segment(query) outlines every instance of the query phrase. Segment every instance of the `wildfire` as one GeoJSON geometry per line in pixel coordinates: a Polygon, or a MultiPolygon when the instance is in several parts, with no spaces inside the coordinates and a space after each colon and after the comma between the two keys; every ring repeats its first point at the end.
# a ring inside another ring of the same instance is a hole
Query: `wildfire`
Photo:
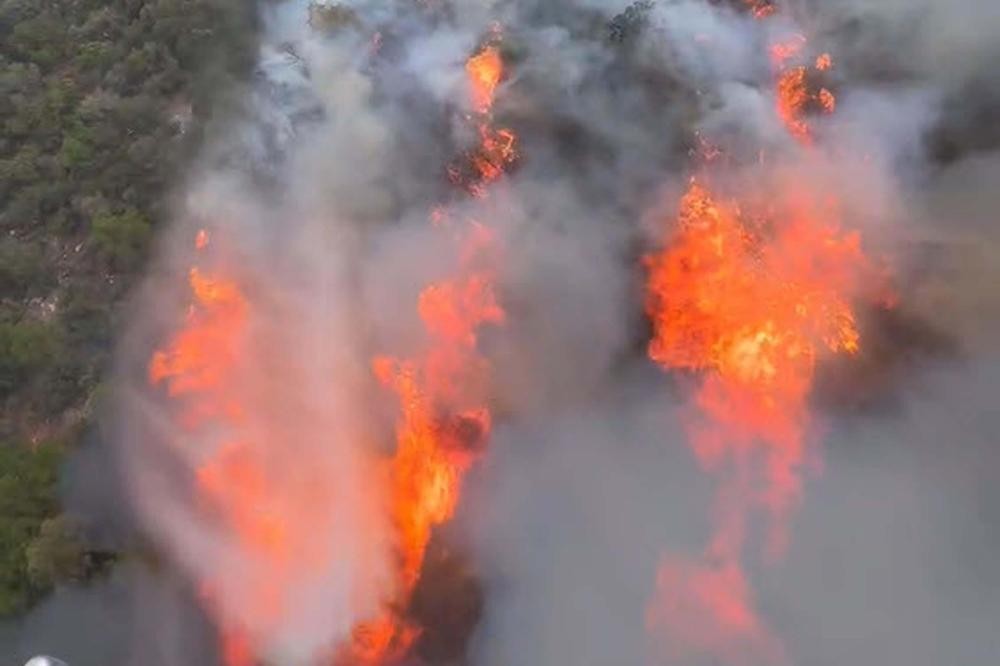
{"type": "MultiPolygon", "coordinates": [[[[491,429],[491,414],[485,398],[490,366],[478,350],[478,332],[483,326],[503,324],[505,315],[494,293],[492,266],[495,242],[491,230],[473,222],[455,235],[459,250],[458,272],[454,277],[425,286],[416,306],[428,340],[422,355],[411,359],[376,357],[371,365],[376,379],[396,396],[401,411],[396,425],[396,449],[390,464],[393,515],[398,533],[400,593],[379,619],[359,626],[345,659],[350,662],[382,664],[401,658],[419,635],[419,628],[410,625],[400,611],[404,609],[420,577],[433,529],[451,519],[458,505],[463,477],[484,449],[491,429]]],[[[466,66],[481,144],[470,158],[476,177],[469,189],[476,197],[486,197],[486,186],[499,178],[514,157],[516,137],[511,130],[492,127],[492,109],[495,92],[504,72],[498,48],[489,45],[469,60],[466,66]]],[[[439,230],[452,230],[446,211],[439,207],[431,212],[432,225],[439,230]]]]}
{"type": "MultiPolygon", "coordinates": [[[[239,337],[246,323],[247,303],[236,284],[221,277],[204,275],[197,267],[189,271],[189,284],[194,300],[188,312],[188,327],[178,334],[168,349],[154,352],[149,368],[149,377],[152,384],[166,383],[169,396],[211,391],[219,387],[226,377],[234,361],[235,350],[232,342],[239,337]]],[[[217,407],[228,407],[230,412],[238,412],[237,405],[230,404],[217,407]]]]}
{"type": "Polygon", "coordinates": [[[402,412],[397,427],[397,450],[392,463],[393,486],[395,490],[394,511],[401,534],[403,562],[401,574],[406,588],[412,588],[419,576],[432,528],[449,520],[456,510],[462,476],[482,449],[491,427],[490,415],[482,393],[489,366],[477,351],[477,330],[485,324],[502,324],[505,315],[498,305],[487,275],[472,273],[447,282],[429,285],[421,294],[419,311],[430,340],[425,356],[416,360],[400,360],[384,357],[377,358],[373,364],[376,378],[398,397],[402,412]]]}
{"type": "Polygon", "coordinates": [[[779,70],[785,67],[789,60],[799,55],[807,44],[807,40],[803,35],[795,34],[786,40],[772,44],[769,50],[771,61],[774,68],[779,70]]]}
{"type": "MultiPolygon", "coordinates": [[[[316,534],[319,529],[338,529],[337,490],[328,482],[337,475],[312,457],[299,464],[296,456],[281,450],[298,435],[283,424],[288,414],[273,422],[259,412],[274,400],[266,388],[276,382],[258,377],[261,363],[251,323],[252,307],[237,279],[218,270],[209,272],[195,265],[187,276],[192,300],[183,326],[150,357],[148,379],[175,401],[179,423],[191,437],[171,445],[192,447],[183,454],[194,461],[192,479],[199,505],[218,520],[227,538],[235,541],[247,568],[232,579],[208,577],[198,582],[206,604],[221,623],[222,657],[229,666],[247,666],[264,654],[294,601],[296,584],[303,585],[335,555],[316,534]]],[[[433,529],[452,518],[458,505],[463,477],[483,450],[492,426],[487,399],[489,364],[476,348],[481,327],[503,323],[504,316],[493,289],[494,236],[488,228],[472,222],[456,230],[442,206],[431,213],[433,227],[455,234],[456,275],[425,286],[416,305],[427,338],[422,354],[405,360],[379,356],[371,362],[374,376],[399,402],[394,451],[373,474],[374,482],[385,482],[400,562],[383,608],[376,616],[355,626],[347,645],[317,645],[319,653],[335,649],[337,662],[383,664],[403,658],[420,632],[406,617],[407,604],[419,579],[433,529]]],[[[475,176],[469,190],[485,197],[487,185],[499,178],[514,156],[515,134],[492,126],[492,103],[503,72],[499,49],[489,45],[468,61],[467,70],[480,145],[468,158],[475,176]]],[[[195,251],[204,253],[212,240],[206,229],[194,235],[195,251]]]]}
{"type": "MultiPolygon", "coordinates": [[[[417,359],[403,360],[380,356],[373,361],[373,371],[379,382],[397,396],[401,412],[396,429],[396,451],[391,462],[392,510],[399,536],[401,593],[398,602],[402,608],[418,581],[433,528],[451,520],[458,504],[463,476],[484,448],[491,428],[491,415],[482,392],[490,367],[477,351],[477,330],[485,324],[501,324],[505,318],[491,287],[491,277],[485,273],[473,272],[450,281],[430,285],[420,294],[419,311],[429,339],[425,353],[417,359]]],[[[363,663],[384,663],[405,652],[420,632],[395,613],[389,612],[382,618],[359,628],[352,656],[363,663]]]]}
{"type": "MultiPolygon", "coordinates": [[[[466,158],[467,165],[453,164],[448,168],[451,180],[477,198],[485,198],[490,184],[498,180],[517,159],[517,136],[511,129],[495,127],[493,116],[493,108],[497,88],[504,77],[504,67],[500,50],[496,44],[491,43],[484,47],[466,62],[466,72],[471,101],[475,114],[470,118],[475,124],[480,143],[466,158]]],[[[500,39],[500,28],[495,25],[492,37],[495,42],[500,39]]]]}
{"type": "Polygon", "coordinates": [[[784,547],[784,521],[799,495],[809,419],[808,400],[817,363],[823,355],[858,352],[859,335],[850,301],[867,266],[858,234],[845,232],[801,201],[779,202],[776,220],[749,215],[734,202],[718,199],[704,184],[693,180],[681,201],[676,233],[662,252],[647,257],[648,278],[646,308],[654,329],[649,356],[667,369],[698,373],[699,385],[694,400],[698,415],[690,427],[691,445],[702,467],[730,479],[720,492],[719,525],[701,565],[666,561],[661,572],[658,598],[651,610],[650,621],[672,632],[693,622],[702,628],[694,635],[684,632],[691,649],[709,649],[691,642],[716,640],[711,649],[725,656],[742,649],[766,656],[781,649],[753,613],[749,587],[729,588],[723,581],[743,579],[741,560],[747,511],[757,505],[772,516],[771,551],[779,554],[784,547]],[[704,614],[698,620],[676,614],[704,614]]]}
{"type": "MultiPolygon", "coordinates": [[[[245,415],[245,408],[231,384],[245,341],[249,306],[237,283],[220,275],[207,275],[194,266],[189,272],[188,280],[193,300],[188,310],[185,327],[177,332],[165,348],[155,351],[147,368],[150,384],[165,386],[168,396],[184,401],[180,421],[187,431],[195,433],[221,422],[237,430],[245,415]]],[[[259,510],[263,492],[263,476],[246,444],[236,438],[214,443],[214,450],[191,452],[202,458],[195,477],[201,502],[221,512],[246,547],[267,557],[284,558],[284,533],[275,520],[259,510]]],[[[250,664],[252,653],[243,632],[226,627],[223,638],[223,657],[229,666],[250,664]]],[[[262,617],[274,599],[274,581],[262,580],[252,595],[262,617]]],[[[199,252],[208,247],[209,237],[207,230],[198,230],[194,246],[199,252]]],[[[210,606],[214,601],[215,581],[207,580],[200,585],[210,606]]]]}
{"type": "Polygon", "coordinates": [[[714,425],[694,442],[702,462],[711,467],[726,453],[725,448],[764,446],[773,488],[770,505],[783,508],[796,493],[794,469],[802,462],[801,438],[807,421],[806,404],[817,359],[823,353],[856,353],[860,340],[848,298],[857,290],[857,279],[865,262],[857,233],[845,233],[815,218],[812,211],[799,209],[766,230],[742,212],[734,202],[718,202],[706,187],[694,180],[681,201],[677,233],[664,252],[648,257],[647,310],[655,328],[649,356],[667,368],[706,372],[696,401],[714,425]]]}
{"type": "Polygon", "coordinates": [[[790,65],[794,61],[799,60],[808,43],[804,36],[797,34],[785,40],[773,43],[768,50],[775,75],[775,107],[778,116],[791,135],[806,146],[812,142],[812,130],[806,118],[807,113],[813,108],[828,114],[833,113],[836,107],[835,95],[827,88],[821,87],[817,90],[813,83],[815,75],[830,71],[833,66],[832,56],[828,53],[819,54],[811,64],[790,65]]]}
{"type": "Polygon", "coordinates": [[[471,188],[471,192],[476,196],[481,198],[485,196],[485,187],[502,176],[506,168],[517,158],[516,145],[516,136],[510,129],[493,129],[488,123],[484,123],[479,127],[480,143],[478,150],[472,155],[471,160],[477,177],[471,188]]]}
{"type": "Polygon", "coordinates": [[[468,60],[466,64],[467,77],[471,91],[471,99],[474,109],[480,113],[488,113],[493,105],[496,90],[502,78],[503,72],[503,62],[498,48],[494,46],[488,46],[479,53],[468,60]]]}
{"type": "MultiPolygon", "coordinates": [[[[714,535],[699,561],[665,558],[659,573],[656,596],[648,612],[649,628],[670,634],[669,651],[710,654],[730,663],[782,663],[784,649],[754,612],[752,591],[741,566],[749,512],[763,508],[771,518],[770,553],[783,552],[787,516],[800,494],[810,420],[808,404],[817,365],[823,356],[857,353],[861,342],[852,305],[871,269],[857,233],[841,229],[835,203],[800,182],[781,182],[764,204],[759,193],[734,199],[721,197],[702,179],[693,179],[682,198],[674,232],[662,250],[647,257],[646,310],[654,328],[648,356],[668,370],[690,373],[697,383],[694,399],[695,413],[689,424],[690,443],[702,468],[721,476],[714,535]]],[[[809,65],[800,64],[807,38],[796,35],[770,46],[769,53],[775,79],[776,114],[793,137],[808,147],[814,139],[806,115],[813,107],[832,114],[837,100],[826,87],[813,92],[812,75],[832,69],[832,57],[824,53],[809,65]]],[[[763,18],[773,13],[773,4],[747,1],[755,17],[763,18]]]]}
{"type": "MultiPolygon", "coordinates": [[[[330,537],[351,529],[363,530],[364,516],[349,514],[334,480],[346,464],[321,455],[324,448],[332,443],[325,417],[280,396],[299,379],[297,366],[288,365],[276,379],[269,352],[261,348],[253,301],[247,297],[238,278],[217,267],[210,271],[195,265],[188,274],[191,301],[184,323],[151,358],[148,367],[148,381],[172,399],[179,433],[168,440],[183,461],[191,463],[191,485],[199,516],[209,523],[213,541],[236,555],[233,570],[221,570],[210,564],[196,566],[197,583],[203,602],[220,625],[222,658],[228,666],[249,666],[273,648],[285,626],[300,612],[300,594],[326,579],[334,552],[330,537]]],[[[333,649],[332,638],[318,634],[310,648],[321,654],[333,649]]],[[[345,592],[344,611],[360,614],[364,604],[345,592]]],[[[210,246],[208,232],[198,232],[193,246],[202,253],[210,246]]],[[[359,532],[356,543],[366,544],[359,532]]]]}
{"type": "Polygon", "coordinates": [[[799,66],[781,74],[777,83],[777,113],[790,133],[796,138],[804,142],[811,140],[811,134],[808,124],[803,118],[803,114],[811,98],[808,92],[806,81],[807,68],[799,66]]]}

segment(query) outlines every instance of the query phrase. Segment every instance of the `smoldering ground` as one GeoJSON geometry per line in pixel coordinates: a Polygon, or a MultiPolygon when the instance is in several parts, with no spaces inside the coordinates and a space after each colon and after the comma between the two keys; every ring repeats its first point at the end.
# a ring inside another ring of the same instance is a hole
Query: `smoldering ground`
{"type": "MultiPolygon", "coordinates": [[[[264,317],[283,317],[272,333],[306,381],[273,389],[322,412],[332,399],[362,440],[387,438],[392,409],[363,378],[367,357],[375,348],[401,354],[420,342],[413,305],[421,285],[447,272],[454,259],[427,223],[428,211],[441,202],[496,229],[504,247],[499,285],[508,323],[482,336],[494,369],[497,430],[447,535],[482,590],[481,616],[464,654],[466,664],[641,664],[656,658],[644,617],[663,551],[696,552],[710,531],[712,487],[686,448],[682,419],[689,388],[645,361],[639,254],[663,239],[658,231],[690,169],[694,130],[720,137],[733,152],[762,143],[787,155],[768,92],[764,29],[732,3],[654,2],[628,14],[628,2],[430,3],[430,9],[355,2],[348,26],[309,28],[307,2],[262,5],[269,31],[243,117],[210,142],[204,160],[182,182],[177,224],[133,309],[135,323],[120,356],[123,396],[102,434],[112,452],[156,450],[145,418],[160,409],[145,384],[144,367],[154,343],[182,310],[194,230],[210,224],[229,261],[259,284],[264,317]],[[520,135],[520,161],[487,202],[464,200],[444,176],[449,162],[470,144],[463,124],[463,65],[495,21],[503,25],[508,74],[499,91],[496,116],[520,135]],[[339,351],[314,373],[311,359],[329,353],[328,343],[339,351]],[[122,409],[144,429],[120,429],[122,409]],[[382,34],[381,48],[369,57],[373,33],[382,34]],[[328,385],[326,371],[345,381],[328,385]]],[[[839,112],[818,128],[831,154],[807,166],[845,201],[849,225],[861,229],[893,267],[901,325],[890,326],[873,313],[859,359],[831,362],[815,400],[823,466],[809,471],[783,563],[750,562],[759,608],[795,663],[977,664],[997,654],[1000,576],[991,565],[1000,537],[991,472],[1000,461],[993,442],[997,375],[996,225],[997,139],[990,121],[1000,90],[994,71],[999,13],[989,0],[951,2],[790,2],[775,30],[801,31],[834,56],[839,112]]],[[[105,581],[59,591],[6,633],[4,656],[46,652],[79,664],[192,664],[214,660],[211,620],[197,610],[192,578],[227,561],[156,519],[169,503],[134,481],[151,458],[116,455],[124,491],[89,513],[99,520],[126,501],[129,523],[158,554],[158,566],[125,565],[105,581]]],[[[308,650],[288,646],[326,641],[330,625],[347,628],[356,614],[333,602],[302,618],[293,614],[276,652],[309,664],[308,650]]],[[[348,489],[354,437],[333,444],[308,428],[292,455],[331,457],[348,489]]],[[[359,551],[388,568],[392,554],[376,521],[359,551]]],[[[77,465],[73,486],[92,489],[109,483],[105,468],[77,465]]],[[[363,510],[373,500],[363,485],[348,492],[342,504],[363,510]]],[[[343,576],[320,579],[319,596],[337,600],[343,576]]],[[[338,531],[330,542],[351,552],[362,542],[338,531]]],[[[370,571],[365,586],[378,599],[379,575],[370,571]]],[[[350,573],[350,556],[330,566],[350,573]]]]}

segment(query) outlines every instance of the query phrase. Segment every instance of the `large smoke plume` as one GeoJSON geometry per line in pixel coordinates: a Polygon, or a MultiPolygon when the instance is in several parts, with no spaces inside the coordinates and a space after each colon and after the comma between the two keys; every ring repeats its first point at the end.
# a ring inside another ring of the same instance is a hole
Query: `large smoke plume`
{"type": "MultiPolygon", "coordinates": [[[[433,209],[492,229],[498,243],[494,270],[505,323],[483,328],[477,343],[489,365],[493,436],[467,480],[456,518],[434,536],[430,561],[408,612],[423,628],[414,663],[528,664],[759,663],[925,665],[986,663],[997,654],[1000,578],[989,555],[998,549],[994,393],[1000,379],[995,280],[1000,81],[1000,8],[991,0],[957,2],[849,0],[787,2],[767,23],[753,19],[742,2],[680,1],[310,2],[260,2],[266,38],[242,108],[180,181],[176,220],[131,311],[105,443],[119,473],[131,529],[157,564],[133,564],[93,589],[63,590],[9,633],[12,653],[49,652],[74,664],[206,664],[218,661],[213,635],[225,622],[238,624],[257,656],[281,664],[318,664],[397,593],[395,537],[377,461],[391,446],[398,404],[370,374],[372,357],[410,357],[427,342],[416,307],[423,286],[453,275],[462,259],[430,219],[433,209]],[[821,366],[812,403],[815,433],[779,562],[767,557],[768,515],[750,517],[747,574],[768,639],[719,645],[691,625],[686,640],[703,651],[666,649],[647,617],[664,553],[696,555],[712,536],[716,481],[702,473],[684,440],[690,382],[655,367],[644,355],[650,334],[642,308],[643,254],[663,243],[699,151],[699,137],[709,137],[732,162],[721,179],[729,189],[776,200],[776,188],[801,187],[837,198],[845,226],[860,231],[871,255],[887,266],[896,295],[893,310],[860,304],[861,352],[821,366]],[[250,498],[279,522],[303,567],[273,573],[273,559],[255,560],[191,489],[199,458],[219,442],[187,442],[176,403],[148,381],[149,361],[186,316],[190,268],[239,280],[249,303],[243,347],[235,347],[230,392],[252,408],[240,421],[242,435],[269,443],[268,464],[286,492],[250,498]],[[486,198],[466,195],[447,171],[477,140],[465,62],[498,31],[506,68],[493,111],[497,123],[517,131],[519,157],[486,198]],[[837,113],[814,119],[821,152],[802,151],[775,116],[768,41],[797,33],[835,60],[826,83],[837,93],[837,113]],[[90,616],[103,645],[95,647],[72,627],[77,616],[90,616]]],[[[107,472],[75,466],[73,487],[107,484],[107,472]]]]}

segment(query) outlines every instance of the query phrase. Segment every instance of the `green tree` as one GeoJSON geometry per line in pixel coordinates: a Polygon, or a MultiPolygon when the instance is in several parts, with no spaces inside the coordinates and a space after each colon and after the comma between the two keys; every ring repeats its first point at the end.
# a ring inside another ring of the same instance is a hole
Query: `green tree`
{"type": "Polygon", "coordinates": [[[66,43],[65,32],[65,25],[52,13],[44,12],[34,17],[20,22],[14,27],[10,43],[16,53],[27,60],[36,63],[44,69],[50,68],[56,64],[62,55],[62,47],[66,43]]]}
{"type": "Polygon", "coordinates": [[[108,256],[114,266],[121,268],[129,268],[144,254],[151,235],[151,226],[148,220],[139,212],[132,207],[118,214],[110,213],[99,214],[92,220],[91,233],[92,239],[102,252],[108,256]]]}
{"type": "Polygon", "coordinates": [[[22,610],[41,589],[30,577],[28,566],[28,548],[40,533],[43,522],[57,510],[55,483],[63,455],[63,447],[54,443],[32,446],[17,442],[0,442],[0,615],[8,615],[22,610]]]}
{"type": "Polygon", "coordinates": [[[92,132],[84,126],[78,125],[65,132],[61,149],[61,160],[66,169],[79,170],[91,165],[95,157],[92,132]]]}
{"type": "Polygon", "coordinates": [[[22,299],[30,292],[44,291],[52,286],[51,276],[44,270],[43,255],[38,245],[24,242],[11,238],[0,239],[0,298],[22,299]]]}
{"type": "MultiPolygon", "coordinates": [[[[254,4],[239,0],[0,0],[0,437],[13,439],[0,445],[0,503],[6,507],[0,517],[0,613],[21,609],[60,576],[75,574],[76,549],[59,518],[54,493],[55,476],[34,473],[46,454],[25,444],[43,428],[54,429],[71,445],[110,360],[114,324],[119,304],[141,267],[155,222],[165,213],[163,194],[204,133],[207,120],[224,118],[233,102],[236,78],[250,74],[257,53],[254,4]],[[192,110],[182,134],[173,123],[182,110],[192,110]]],[[[100,556],[88,552],[85,557],[92,565],[100,556]]]]}
{"type": "Polygon", "coordinates": [[[32,583],[39,588],[47,588],[57,583],[72,580],[79,580],[86,572],[86,553],[76,525],[65,514],[42,521],[37,535],[26,548],[25,555],[27,572],[32,583]]]}
{"type": "Polygon", "coordinates": [[[76,62],[82,69],[97,73],[103,73],[115,60],[118,54],[114,45],[110,42],[101,40],[102,41],[90,41],[83,44],[79,47],[76,57],[76,62]]]}
{"type": "Polygon", "coordinates": [[[60,350],[60,343],[58,335],[51,325],[43,322],[26,320],[15,323],[0,323],[0,396],[4,396],[15,389],[30,376],[54,361],[60,350]]]}

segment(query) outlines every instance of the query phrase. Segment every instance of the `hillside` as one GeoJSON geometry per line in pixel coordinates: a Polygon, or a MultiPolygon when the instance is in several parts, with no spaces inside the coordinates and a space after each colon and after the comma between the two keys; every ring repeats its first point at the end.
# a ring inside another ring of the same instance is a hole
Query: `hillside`
{"type": "Polygon", "coordinates": [[[70,522],[59,514],[56,479],[63,456],[88,432],[110,360],[117,312],[142,268],[153,237],[169,215],[170,188],[214,118],[220,116],[229,90],[252,69],[256,34],[253,4],[238,0],[2,0],[0,8],[0,374],[0,614],[18,613],[59,579],[84,576],[101,562],[76,542],[70,522]]]}

